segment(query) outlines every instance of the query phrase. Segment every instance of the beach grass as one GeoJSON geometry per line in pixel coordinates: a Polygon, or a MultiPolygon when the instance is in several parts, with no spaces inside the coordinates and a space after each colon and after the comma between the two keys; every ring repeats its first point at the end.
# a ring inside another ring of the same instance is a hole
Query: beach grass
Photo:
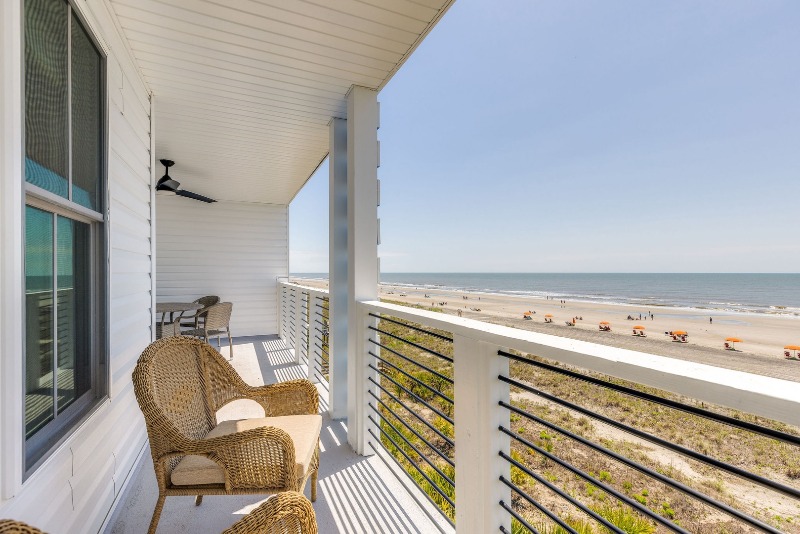
{"type": "MultiPolygon", "coordinates": [[[[607,485],[689,531],[702,533],[751,532],[742,523],[707,505],[544,426],[511,413],[511,430],[561,459],[590,474],[596,482],[584,480],[512,439],[512,458],[534,470],[626,532],[636,533],[667,532],[666,528],[620,502],[600,487],[607,485]]],[[[511,361],[511,377],[629,425],[765,477],[796,485],[800,471],[800,450],[773,439],[630,396],[551,371],[511,361]]],[[[512,404],[712,497],[787,532],[800,532],[800,506],[793,499],[764,490],[709,465],[672,453],[576,412],[564,408],[512,387],[512,404]]],[[[454,398],[452,385],[385,350],[380,356],[392,364],[378,367],[395,382],[381,381],[396,398],[427,421],[427,425],[414,418],[403,406],[383,395],[382,400],[424,439],[453,461],[455,450],[444,438],[453,439],[454,427],[419,400],[450,417],[454,407],[432,391],[454,398]]],[[[455,501],[455,489],[447,479],[454,480],[458,472],[383,407],[382,414],[395,428],[381,421],[383,445],[446,516],[455,519],[455,510],[441,494],[455,501]]],[[[606,532],[605,528],[517,468],[509,468],[511,481],[580,532],[606,532]]],[[[660,390],[593,373],[587,374],[665,398],[691,403],[712,411],[799,436],[798,428],[730,409],[705,404],[660,390]]],[[[452,377],[452,364],[390,336],[382,336],[381,343],[447,377],[452,377]]],[[[452,358],[452,343],[388,321],[381,321],[380,329],[452,358]]],[[[515,509],[541,532],[560,532],[555,524],[517,495],[511,500],[515,509]]]]}

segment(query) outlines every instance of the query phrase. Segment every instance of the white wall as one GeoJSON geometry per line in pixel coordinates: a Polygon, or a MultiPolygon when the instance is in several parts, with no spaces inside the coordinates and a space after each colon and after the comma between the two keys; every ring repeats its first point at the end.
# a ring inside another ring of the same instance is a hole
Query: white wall
{"type": "MultiPolygon", "coordinates": [[[[277,334],[276,278],[288,276],[288,210],[286,206],[252,203],[230,202],[205,203],[168,193],[158,193],[157,198],[156,232],[157,257],[157,297],[159,301],[191,301],[203,295],[218,295],[222,300],[233,302],[231,329],[233,336],[277,334]]],[[[172,174],[180,181],[179,173],[173,170],[172,174]]],[[[190,183],[182,185],[191,191],[190,183]]]]}
{"type": "MultiPolygon", "coordinates": [[[[107,55],[108,133],[108,172],[110,251],[109,396],[23,484],[22,479],[23,461],[21,450],[23,428],[21,354],[22,322],[4,321],[0,349],[0,391],[0,445],[2,449],[0,517],[18,518],[54,534],[98,532],[146,440],[144,424],[132,390],[131,373],[139,355],[151,340],[152,257],[151,242],[150,104],[148,92],[103,0],[75,2],[107,55]]],[[[19,316],[22,304],[14,289],[22,287],[22,271],[18,267],[21,250],[22,204],[21,149],[21,127],[5,128],[0,148],[2,205],[21,206],[15,213],[2,212],[4,256],[0,260],[3,283],[0,287],[0,317],[19,316]]],[[[20,47],[9,48],[4,41],[0,93],[0,116],[4,125],[19,123],[9,117],[22,107],[20,64],[20,47]]],[[[5,40],[21,39],[20,0],[3,0],[0,32],[5,40]]]]}

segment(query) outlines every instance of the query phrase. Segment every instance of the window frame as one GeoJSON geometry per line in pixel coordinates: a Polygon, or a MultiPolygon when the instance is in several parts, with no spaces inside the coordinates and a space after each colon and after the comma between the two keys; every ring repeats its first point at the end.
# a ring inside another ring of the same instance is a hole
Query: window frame
{"type": "MultiPolygon", "coordinates": [[[[26,282],[24,262],[24,250],[27,242],[25,232],[25,215],[27,206],[51,213],[56,225],[58,216],[89,225],[90,236],[91,293],[90,298],[91,349],[90,366],[91,388],[75,400],[30,438],[26,438],[25,424],[27,349],[26,323],[22,323],[22,375],[19,379],[22,413],[18,424],[22,446],[22,483],[26,480],[65,442],[78,430],[81,426],[110,397],[110,336],[108,332],[110,324],[110,199],[108,183],[109,173],[109,126],[108,53],[79,7],[74,0],[62,0],[68,22],[67,97],[68,119],[66,133],[69,158],[68,175],[68,196],[63,197],[26,181],[24,164],[20,178],[22,185],[22,230],[23,264],[21,284],[23,298],[26,292],[26,282]],[[100,57],[100,74],[98,83],[100,91],[100,181],[98,196],[103,212],[95,211],[73,201],[72,64],[72,33],[73,15],[79,23],[100,57]],[[31,453],[36,453],[36,460],[30,463],[31,453]]],[[[25,71],[26,63],[24,55],[26,10],[24,0],[20,0],[22,53],[21,68],[22,163],[27,159],[25,123],[26,101],[25,71]]],[[[22,317],[26,317],[26,299],[22,298],[21,309],[22,317]]]]}

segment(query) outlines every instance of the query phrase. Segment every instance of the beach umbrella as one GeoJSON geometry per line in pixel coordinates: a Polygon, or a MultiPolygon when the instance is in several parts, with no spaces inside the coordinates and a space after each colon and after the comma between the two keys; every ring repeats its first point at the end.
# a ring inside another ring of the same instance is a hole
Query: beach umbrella
{"type": "Polygon", "coordinates": [[[784,349],[798,351],[800,351],[800,345],[788,345],[784,347],[784,349]]]}
{"type": "Polygon", "coordinates": [[[641,325],[637,325],[632,328],[635,330],[645,330],[645,327],[641,325]]]}
{"type": "Polygon", "coordinates": [[[551,314],[545,314],[545,317],[553,317],[553,315],[551,314]]]}
{"type": "Polygon", "coordinates": [[[607,321],[602,321],[598,324],[605,325],[611,324],[607,321]]]}
{"type": "Polygon", "coordinates": [[[724,340],[726,341],[734,343],[740,343],[743,341],[739,338],[735,337],[729,337],[724,340]]]}
{"type": "Polygon", "coordinates": [[[674,335],[679,336],[688,335],[686,331],[678,330],[676,330],[671,333],[674,335]]]}

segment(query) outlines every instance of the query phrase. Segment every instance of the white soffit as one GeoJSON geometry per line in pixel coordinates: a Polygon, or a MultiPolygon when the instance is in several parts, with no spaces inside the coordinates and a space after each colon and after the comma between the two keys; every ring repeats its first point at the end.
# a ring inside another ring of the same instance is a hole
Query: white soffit
{"type": "MultiPolygon", "coordinates": [[[[176,161],[170,173],[186,189],[221,200],[288,204],[328,153],[328,123],[332,117],[346,117],[346,94],[352,84],[381,89],[455,0],[109,0],[146,81],[156,97],[156,157],[176,161]]],[[[157,177],[163,173],[163,167],[157,168],[157,177]]]]}

